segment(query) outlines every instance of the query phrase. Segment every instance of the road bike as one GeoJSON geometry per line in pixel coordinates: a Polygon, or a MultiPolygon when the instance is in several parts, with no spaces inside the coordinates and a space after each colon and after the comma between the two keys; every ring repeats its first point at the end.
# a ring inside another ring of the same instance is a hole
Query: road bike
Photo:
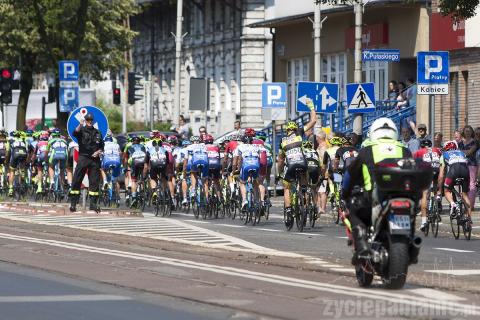
{"type": "Polygon", "coordinates": [[[439,224],[441,221],[441,215],[442,207],[441,198],[436,199],[436,183],[432,183],[428,192],[427,205],[427,219],[426,224],[423,231],[426,237],[428,236],[430,229],[434,237],[437,237],[438,234],[439,224]]]}
{"type": "Polygon", "coordinates": [[[302,185],[301,181],[305,171],[303,168],[297,168],[295,171],[295,179],[294,183],[290,183],[290,194],[292,214],[288,214],[284,209],[284,222],[287,230],[290,231],[296,222],[297,229],[302,233],[306,223],[307,215],[305,196],[307,191],[307,187],[302,185]]]}
{"type": "Polygon", "coordinates": [[[115,170],[115,165],[111,165],[104,169],[106,178],[106,182],[105,187],[102,192],[102,199],[104,206],[114,208],[119,208],[120,204],[120,197],[117,184],[117,177],[113,177],[113,170],[115,170]]]}
{"type": "Polygon", "coordinates": [[[259,205],[258,197],[258,193],[256,192],[253,184],[254,180],[253,176],[257,174],[257,170],[251,169],[247,171],[248,177],[246,183],[245,182],[247,204],[245,209],[245,213],[244,224],[251,222],[252,225],[255,225],[259,223],[261,218],[261,211],[259,205]]]}
{"type": "Polygon", "coordinates": [[[471,237],[472,228],[470,219],[467,215],[467,206],[463,200],[462,194],[463,194],[462,184],[464,183],[464,178],[456,178],[455,181],[454,187],[452,190],[452,194],[456,208],[454,212],[450,216],[450,222],[453,235],[455,239],[459,239],[460,233],[460,229],[462,229],[465,239],[470,241],[471,237]]]}

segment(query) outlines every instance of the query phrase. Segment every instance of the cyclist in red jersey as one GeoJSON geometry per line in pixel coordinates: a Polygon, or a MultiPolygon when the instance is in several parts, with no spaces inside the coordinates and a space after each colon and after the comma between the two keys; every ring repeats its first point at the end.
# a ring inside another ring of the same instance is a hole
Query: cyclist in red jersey
{"type": "MultiPolygon", "coordinates": [[[[231,140],[225,147],[225,153],[222,165],[222,167],[226,172],[231,173],[232,171],[233,158],[233,154],[238,145],[242,144],[241,140],[242,136],[239,134],[234,134],[231,136],[231,140]]],[[[231,191],[233,194],[234,188],[234,182],[233,177],[229,175],[228,178],[228,182],[230,186],[231,191]]]]}
{"type": "MultiPolygon", "coordinates": [[[[415,159],[419,159],[424,162],[429,163],[434,171],[433,179],[433,183],[434,189],[437,185],[437,182],[439,174],[440,164],[440,159],[442,154],[439,148],[432,147],[432,143],[430,139],[421,140],[420,145],[421,148],[417,151],[413,155],[415,159]]],[[[427,196],[430,191],[429,188],[423,192],[422,197],[420,204],[421,212],[421,217],[422,221],[420,229],[422,233],[427,225],[427,196]]],[[[441,197],[437,196],[437,201],[441,201],[441,197]]]]}

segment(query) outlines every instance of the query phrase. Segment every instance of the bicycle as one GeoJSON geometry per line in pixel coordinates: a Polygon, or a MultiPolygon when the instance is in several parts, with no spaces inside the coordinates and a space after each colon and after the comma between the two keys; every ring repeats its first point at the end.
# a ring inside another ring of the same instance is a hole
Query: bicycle
{"type": "Polygon", "coordinates": [[[135,199],[132,199],[130,203],[130,208],[136,208],[142,210],[140,211],[144,211],[146,204],[147,201],[145,187],[145,180],[142,172],[140,174],[137,181],[136,195],[135,199]]]}
{"type": "Polygon", "coordinates": [[[306,204],[305,199],[305,195],[307,188],[301,184],[301,178],[305,171],[304,169],[298,168],[295,171],[295,182],[290,184],[290,189],[291,207],[293,211],[293,215],[289,214],[284,209],[284,220],[287,231],[290,231],[292,228],[295,221],[297,228],[299,232],[303,232],[304,227],[306,223],[307,216],[307,212],[305,206],[306,204]]]}
{"type": "Polygon", "coordinates": [[[207,211],[206,195],[205,194],[204,183],[203,166],[199,166],[198,168],[200,172],[200,177],[197,177],[196,182],[196,186],[195,190],[194,197],[192,197],[192,204],[194,215],[195,218],[198,219],[201,213],[203,219],[207,218],[208,209],[207,211]]]}
{"type": "Polygon", "coordinates": [[[155,192],[157,195],[156,199],[153,204],[155,205],[155,216],[157,216],[161,213],[163,217],[170,216],[172,211],[171,204],[172,199],[170,193],[168,186],[163,184],[163,180],[160,178],[156,178],[156,185],[155,192]]]}
{"type": "Polygon", "coordinates": [[[455,239],[459,239],[460,233],[460,228],[462,228],[466,240],[470,240],[472,230],[471,223],[470,219],[466,215],[467,208],[462,196],[463,191],[462,186],[464,179],[462,178],[457,178],[455,181],[454,187],[452,190],[452,194],[456,208],[453,215],[450,215],[450,222],[453,235],[455,239]]]}
{"type": "Polygon", "coordinates": [[[258,203],[258,199],[253,185],[253,176],[257,171],[252,169],[248,171],[248,177],[245,185],[246,189],[246,197],[247,203],[244,224],[251,222],[252,226],[260,223],[261,213],[258,203]]]}
{"type": "Polygon", "coordinates": [[[441,199],[437,199],[435,195],[437,190],[436,189],[436,184],[432,182],[431,186],[429,190],[427,202],[427,218],[426,225],[424,231],[425,236],[428,236],[430,229],[435,238],[438,234],[439,224],[441,221],[441,216],[440,214],[442,210],[442,206],[441,199]]]}
{"type": "Polygon", "coordinates": [[[63,182],[60,176],[61,171],[59,162],[56,162],[54,168],[53,189],[49,190],[49,199],[56,203],[62,201],[64,197],[63,186],[63,182]]]}
{"type": "Polygon", "coordinates": [[[120,198],[119,193],[117,187],[117,178],[113,176],[112,172],[115,168],[114,164],[110,166],[104,170],[106,178],[106,184],[104,189],[102,192],[102,198],[103,204],[107,207],[115,208],[119,208],[120,204],[120,198]]]}
{"type": "Polygon", "coordinates": [[[331,209],[331,214],[334,224],[338,224],[340,220],[340,194],[342,179],[342,175],[339,173],[334,173],[333,176],[333,183],[332,181],[333,188],[332,193],[330,197],[331,209]]]}
{"type": "Polygon", "coordinates": [[[25,170],[24,165],[26,164],[22,163],[24,164],[19,164],[17,168],[14,170],[13,191],[13,195],[15,200],[18,201],[24,201],[26,197],[27,193],[27,186],[25,180],[25,170]]]}

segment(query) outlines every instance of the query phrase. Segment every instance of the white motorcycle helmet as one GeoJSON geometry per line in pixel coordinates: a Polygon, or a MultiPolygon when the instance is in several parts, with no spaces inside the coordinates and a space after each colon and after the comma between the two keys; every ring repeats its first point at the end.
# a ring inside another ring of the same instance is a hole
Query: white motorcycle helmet
{"type": "Polygon", "coordinates": [[[398,131],[396,126],[392,120],[388,118],[379,118],[373,122],[370,128],[369,135],[370,139],[375,140],[385,138],[394,140],[398,140],[398,131]]]}

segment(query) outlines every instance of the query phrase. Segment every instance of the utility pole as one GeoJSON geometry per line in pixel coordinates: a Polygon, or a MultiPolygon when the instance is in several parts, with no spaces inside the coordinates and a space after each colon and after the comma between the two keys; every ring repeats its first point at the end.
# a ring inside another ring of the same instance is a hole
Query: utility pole
{"type": "Polygon", "coordinates": [[[181,77],[180,73],[181,69],[181,56],[183,36],[182,35],[182,28],[183,12],[182,14],[183,6],[183,0],[177,0],[177,19],[175,39],[176,44],[175,63],[175,81],[174,85],[175,97],[173,112],[173,123],[176,127],[179,125],[178,121],[180,113],[180,85],[181,77]]]}
{"type": "MultiPolygon", "coordinates": [[[[321,0],[315,0],[314,17],[314,76],[314,82],[321,82],[321,27],[322,23],[321,18],[321,0]]],[[[323,115],[324,114],[320,114],[317,123],[317,127],[322,127],[323,115]]]]}
{"type": "MultiPolygon", "coordinates": [[[[354,57],[355,62],[354,83],[362,83],[362,61],[361,57],[362,43],[362,29],[363,7],[362,0],[358,0],[354,5],[355,19],[355,46],[354,57]]],[[[353,121],[353,132],[359,135],[363,135],[363,114],[359,113],[360,114],[355,114],[353,121]]]]}

